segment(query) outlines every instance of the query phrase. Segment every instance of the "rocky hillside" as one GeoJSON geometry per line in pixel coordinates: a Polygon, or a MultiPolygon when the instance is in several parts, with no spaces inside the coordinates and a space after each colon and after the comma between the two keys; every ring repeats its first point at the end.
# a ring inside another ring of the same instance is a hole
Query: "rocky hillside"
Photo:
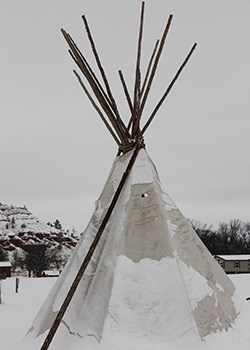
{"type": "Polygon", "coordinates": [[[0,247],[9,252],[13,252],[18,248],[24,250],[29,246],[36,244],[45,244],[49,246],[56,246],[60,244],[66,248],[72,249],[77,242],[77,239],[71,236],[62,230],[56,228],[51,225],[46,224],[42,222],[25,207],[10,206],[0,203],[0,247]]]}

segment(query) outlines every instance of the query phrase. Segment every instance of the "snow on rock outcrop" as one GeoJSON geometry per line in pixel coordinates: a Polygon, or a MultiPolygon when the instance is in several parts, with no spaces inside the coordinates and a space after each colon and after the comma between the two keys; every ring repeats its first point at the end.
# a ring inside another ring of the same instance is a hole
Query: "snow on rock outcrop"
{"type": "Polygon", "coordinates": [[[56,228],[42,222],[25,207],[10,206],[5,204],[0,203],[0,247],[9,252],[13,252],[17,249],[21,249],[25,250],[25,247],[34,244],[43,244],[54,245],[61,244],[66,247],[71,249],[78,241],[56,228]]]}

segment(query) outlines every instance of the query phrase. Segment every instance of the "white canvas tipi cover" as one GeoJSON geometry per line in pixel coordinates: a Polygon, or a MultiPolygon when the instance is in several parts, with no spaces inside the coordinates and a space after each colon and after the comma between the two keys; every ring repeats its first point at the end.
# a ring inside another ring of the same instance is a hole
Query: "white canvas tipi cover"
{"type": "MultiPolygon", "coordinates": [[[[155,166],[144,149],[141,149],[92,259],[65,314],[52,343],[50,349],[73,349],[74,340],[90,344],[100,350],[105,336],[111,337],[119,334],[137,339],[142,338],[154,342],[173,342],[187,338],[201,339],[212,333],[229,328],[236,317],[236,310],[233,302],[234,286],[206,248],[167,194],[162,190],[155,166]]],[[[119,182],[131,156],[132,151],[117,157],[89,224],[61,274],[37,316],[28,334],[28,339],[41,343],[48,331],[67,293],[106,212],[119,182]]]]}

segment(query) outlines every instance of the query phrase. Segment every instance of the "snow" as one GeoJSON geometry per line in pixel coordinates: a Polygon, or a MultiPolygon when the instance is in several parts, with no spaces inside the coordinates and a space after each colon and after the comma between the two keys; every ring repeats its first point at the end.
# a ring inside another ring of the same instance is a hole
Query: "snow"
{"type": "Polygon", "coordinates": [[[246,254],[243,254],[239,255],[215,255],[218,257],[224,260],[242,260],[240,261],[245,260],[250,260],[250,255],[246,254]]]}
{"type": "MultiPolygon", "coordinates": [[[[241,275],[229,275],[235,285],[238,296],[238,300],[242,305],[242,310],[234,326],[227,332],[223,332],[210,336],[206,340],[199,343],[194,342],[190,344],[175,344],[171,343],[167,344],[160,340],[146,339],[142,336],[137,338],[120,333],[111,328],[103,340],[102,350],[136,350],[140,349],[147,350],[182,350],[186,349],[199,350],[235,350],[235,348],[242,350],[249,350],[250,304],[244,300],[250,295],[250,274],[241,275]]],[[[16,350],[22,348],[20,344],[24,336],[46,297],[56,280],[56,278],[31,278],[33,279],[19,277],[20,281],[19,293],[15,294],[15,277],[2,281],[2,298],[3,302],[0,306],[1,344],[1,349],[8,350],[16,350]]],[[[158,297],[147,292],[146,285],[142,283],[143,279],[138,276],[138,280],[134,283],[141,283],[141,293],[148,298],[155,298],[155,312],[157,309],[158,316],[162,315],[160,298],[162,298],[160,284],[158,297]]],[[[95,349],[95,340],[89,340],[85,348],[86,350],[95,349]]],[[[129,324],[128,319],[129,315],[125,315],[123,321],[129,327],[135,326],[141,328],[133,322],[129,324]]],[[[123,287],[127,294],[133,296],[124,280],[123,287]]],[[[127,263],[124,257],[119,267],[125,269],[127,263]]],[[[71,349],[82,349],[81,341],[71,349]]],[[[155,330],[152,322],[152,335],[155,330]]],[[[51,346],[51,350],[60,349],[51,346]]],[[[144,261],[145,268],[149,261],[144,261]]],[[[150,280],[147,280],[148,286],[150,286],[150,280]]],[[[132,298],[140,297],[138,294],[132,298]]],[[[112,300],[115,304],[116,297],[112,300]]],[[[150,317],[153,317],[154,311],[150,317]]],[[[66,348],[62,347],[60,350],[66,348]]],[[[39,349],[34,347],[33,349],[39,349]]]]}
{"type": "Polygon", "coordinates": [[[0,204],[0,235],[4,235],[9,234],[7,235],[18,233],[23,231],[26,232],[31,232],[47,234],[53,233],[58,233],[57,229],[46,224],[42,222],[25,207],[9,206],[5,204],[0,204]],[[11,222],[13,218],[15,222],[13,229],[11,226],[11,222]],[[7,222],[11,228],[6,229],[7,222]],[[25,223],[25,229],[23,226],[25,223]]]}
{"type": "Polygon", "coordinates": [[[0,262],[0,267],[11,267],[11,263],[8,261],[4,261],[0,262]]]}
{"type": "Polygon", "coordinates": [[[1,344],[1,349],[8,350],[14,349],[24,336],[33,320],[37,311],[41,306],[49,291],[55,282],[55,278],[39,278],[41,279],[34,278],[30,279],[25,277],[19,277],[19,294],[15,293],[15,285],[16,281],[15,276],[2,281],[2,303],[0,306],[1,344]]]}
{"type": "MultiPolygon", "coordinates": [[[[105,350],[109,349],[136,350],[144,349],[161,350],[183,350],[188,348],[194,350],[232,350],[237,345],[242,350],[248,349],[249,310],[247,299],[250,289],[249,275],[244,276],[249,288],[245,291],[240,287],[236,292],[233,284],[199,239],[185,218],[161,189],[156,169],[145,151],[141,150],[117,204],[94,253],[84,277],[80,282],[49,350],[85,349],[90,350],[105,350]],[[142,182],[138,182],[144,167],[142,182]]],[[[21,294],[15,295],[12,288],[13,299],[9,302],[17,301],[16,306],[20,315],[25,312],[27,337],[21,342],[24,330],[13,338],[11,328],[18,328],[18,320],[7,317],[7,312],[3,317],[10,320],[9,333],[6,329],[5,349],[39,350],[83,260],[112,197],[128,161],[128,156],[124,155],[117,159],[111,172],[102,194],[96,204],[96,209],[88,226],[84,232],[60,276],[54,279],[55,283],[48,295],[49,287],[43,295],[43,307],[35,298],[35,293],[40,294],[34,283],[32,289],[23,301],[23,310],[18,302],[21,294]],[[34,322],[28,316],[32,309],[33,318],[37,315],[34,322]]],[[[36,281],[40,286],[49,282],[45,279],[40,279],[36,281]]],[[[8,305],[7,297],[5,301],[4,307],[8,305]]],[[[30,282],[27,278],[23,285],[30,282]]]]}
{"type": "MultiPolygon", "coordinates": [[[[178,349],[188,348],[195,349],[219,349],[213,344],[228,345],[233,344],[235,339],[244,347],[244,339],[238,329],[247,334],[244,330],[244,311],[237,315],[241,305],[236,296],[233,284],[199,239],[185,218],[162,191],[156,170],[145,150],[141,150],[117,204],[112,214],[112,218],[109,222],[87,269],[85,277],[80,283],[58,330],[50,349],[72,349],[85,348],[90,350],[123,349],[142,349],[151,348],[178,349]],[[138,182],[143,168],[145,168],[144,177],[138,182]]],[[[116,160],[102,193],[96,204],[96,209],[89,224],[77,245],[75,250],[36,317],[25,340],[23,349],[39,350],[42,343],[66,295],[91,243],[102,218],[108,206],[129,159],[127,154],[116,160]]],[[[243,304],[242,311],[247,308],[243,304]]]]}

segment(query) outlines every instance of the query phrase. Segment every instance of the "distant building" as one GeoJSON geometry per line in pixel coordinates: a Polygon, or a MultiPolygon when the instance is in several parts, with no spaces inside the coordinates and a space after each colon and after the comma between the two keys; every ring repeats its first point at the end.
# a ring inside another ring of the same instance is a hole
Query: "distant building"
{"type": "Polygon", "coordinates": [[[0,278],[12,277],[11,276],[11,263],[8,261],[3,261],[1,262],[0,263],[0,278]]]}
{"type": "Polygon", "coordinates": [[[42,277],[58,277],[60,273],[60,271],[56,270],[45,270],[44,272],[43,270],[42,277]]]}
{"type": "Polygon", "coordinates": [[[215,259],[225,271],[227,273],[250,273],[250,255],[244,254],[240,255],[215,255],[214,257],[215,259]]]}

